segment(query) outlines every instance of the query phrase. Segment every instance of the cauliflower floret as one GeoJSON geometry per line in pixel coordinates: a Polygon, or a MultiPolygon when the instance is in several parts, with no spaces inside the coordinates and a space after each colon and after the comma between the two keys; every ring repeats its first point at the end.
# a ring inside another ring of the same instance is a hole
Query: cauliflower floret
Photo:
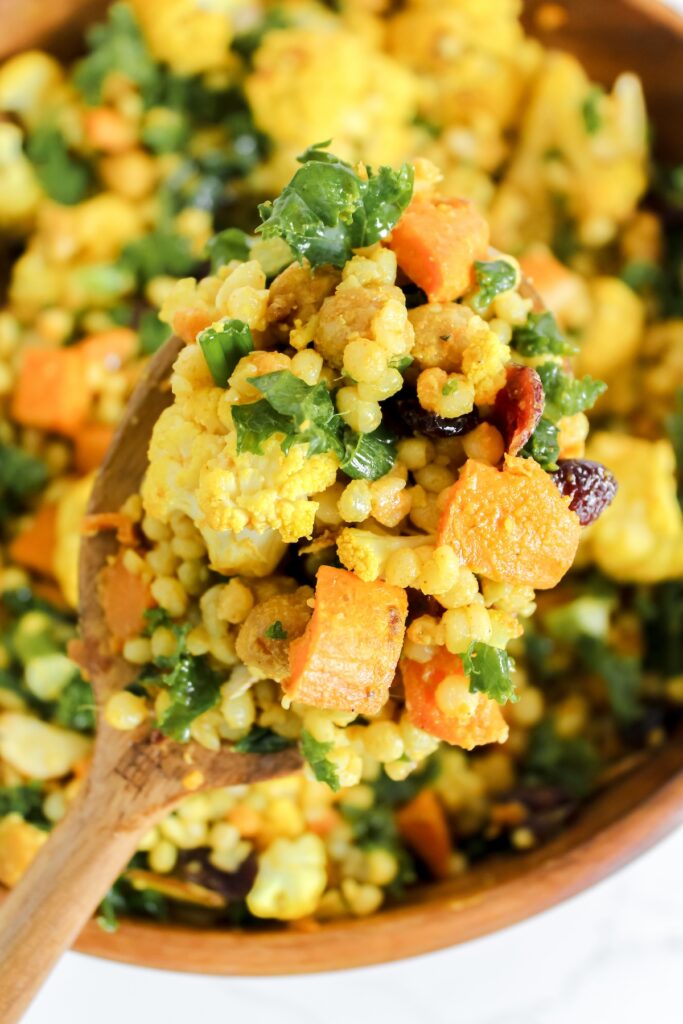
{"type": "Polygon", "coordinates": [[[325,888],[327,880],[325,846],[320,837],[314,834],[308,834],[293,840],[283,838],[276,839],[259,857],[258,872],[253,887],[247,897],[247,904],[251,913],[258,917],[291,920],[305,916],[314,912],[325,888]]]}
{"type": "Polygon", "coordinates": [[[337,538],[337,550],[339,559],[344,567],[354,572],[364,581],[371,582],[379,578],[384,578],[388,560],[394,553],[408,549],[418,548],[433,544],[435,538],[424,535],[418,535],[406,537],[378,534],[366,530],[354,528],[345,528],[337,538]]]}
{"type": "Polygon", "coordinates": [[[587,454],[591,458],[604,463],[614,472],[620,487],[613,503],[586,533],[585,544],[588,553],[605,574],[622,581],[645,583],[674,578],[683,574],[683,518],[676,493],[675,457],[671,444],[665,440],[649,441],[624,435],[601,432],[592,437],[587,454]]]}
{"type": "Polygon", "coordinates": [[[45,780],[60,778],[72,770],[75,764],[87,756],[91,749],[92,741],[79,733],[50,724],[20,712],[6,712],[0,716],[0,757],[11,767],[21,774],[31,778],[45,780]]]}
{"type": "Polygon", "coordinates": [[[245,529],[236,534],[225,531],[217,531],[205,526],[198,527],[207,546],[210,568],[225,575],[233,575],[237,574],[250,577],[265,577],[273,573],[284,555],[287,547],[277,530],[266,530],[261,532],[245,529]]]}
{"type": "Polygon", "coordinates": [[[53,568],[55,576],[65,599],[71,607],[76,608],[78,604],[79,555],[82,536],[82,521],[86,511],[94,480],[95,474],[93,473],[69,485],[57,502],[55,548],[53,558],[53,568]]]}
{"type": "Polygon", "coordinates": [[[270,361],[264,372],[268,372],[277,353],[255,353],[241,361],[231,379],[229,391],[211,386],[199,347],[193,345],[181,353],[172,379],[176,402],[162,413],[154,428],[149,451],[150,464],[141,490],[146,513],[166,523],[174,510],[181,511],[191,518],[204,537],[215,570],[261,576],[273,570],[284,553],[284,545],[311,535],[318,503],[308,497],[325,490],[336,480],[338,457],[330,452],[309,455],[307,444],[296,444],[285,454],[276,436],[263,441],[262,453],[237,452],[235,433],[231,421],[230,404],[248,384],[241,385],[242,362],[251,376],[261,356],[270,361]]]}
{"type": "Polygon", "coordinates": [[[275,437],[263,443],[261,455],[245,452],[237,454],[235,434],[226,437],[222,452],[201,470],[196,496],[200,514],[198,525],[207,525],[214,530],[230,530],[237,533],[246,528],[262,531],[269,528],[277,530],[286,543],[293,543],[302,537],[311,535],[318,503],[309,499],[309,495],[323,491],[335,481],[338,465],[338,458],[331,451],[309,456],[307,444],[294,445],[286,455],[275,437]]]}
{"type": "Polygon", "coordinates": [[[462,371],[467,383],[474,388],[474,399],[477,404],[487,404],[493,402],[497,393],[504,386],[506,377],[506,366],[510,359],[510,350],[484,320],[476,315],[469,320],[466,330],[467,344],[462,355],[462,371]]]}

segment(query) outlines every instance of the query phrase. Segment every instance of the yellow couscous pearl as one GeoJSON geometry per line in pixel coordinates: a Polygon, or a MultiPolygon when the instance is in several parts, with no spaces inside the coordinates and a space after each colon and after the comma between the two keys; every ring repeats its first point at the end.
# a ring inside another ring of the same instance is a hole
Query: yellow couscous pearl
{"type": "Polygon", "coordinates": [[[377,343],[367,339],[358,339],[349,342],[344,350],[343,359],[344,372],[355,382],[364,383],[371,383],[379,378],[386,368],[386,356],[384,350],[377,343]]]}
{"type": "Polygon", "coordinates": [[[434,452],[434,448],[430,441],[424,438],[415,437],[401,440],[398,445],[398,458],[405,465],[407,469],[413,472],[425,468],[433,456],[434,452]]]}
{"type": "Polygon", "coordinates": [[[161,874],[165,874],[171,872],[175,866],[178,852],[176,847],[170,841],[161,839],[151,850],[148,855],[149,866],[154,871],[161,874]]]}
{"type": "Polygon", "coordinates": [[[462,675],[448,675],[438,683],[435,693],[435,701],[439,709],[444,715],[457,718],[466,717],[472,714],[478,703],[478,695],[470,693],[468,680],[462,675]]]}
{"type": "Polygon", "coordinates": [[[239,578],[233,578],[221,588],[217,604],[217,614],[220,619],[232,624],[238,624],[244,621],[254,605],[254,598],[250,589],[239,578]]]}
{"type": "Polygon", "coordinates": [[[445,612],[442,620],[446,645],[451,653],[461,653],[467,650],[468,646],[474,641],[489,642],[492,632],[490,619],[488,611],[483,605],[474,604],[463,608],[449,609],[445,612]]]}
{"type": "Polygon", "coordinates": [[[363,480],[352,480],[344,489],[338,501],[338,510],[344,522],[361,522],[369,517],[372,507],[372,493],[369,484],[363,480]]]}
{"type": "Polygon", "coordinates": [[[148,714],[147,706],[144,699],[126,691],[122,691],[111,696],[105,706],[105,720],[116,729],[127,731],[137,728],[146,718],[148,714]]]}
{"type": "Polygon", "coordinates": [[[370,433],[379,427],[382,418],[381,409],[378,402],[362,400],[359,396],[355,387],[343,387],[337,392],[336,401],[338,411],[348,425],[354,430],[360,433],[370,433]]]}
{"type": "Polygon", "coordinates": [[[379,847],[369,851],[365,856],[365,869],[366,881],[371,884],[379,886],[386,886],[394,880],[398,871],[398,862],[395,856],[388,850],[379,847]]]}
{"type": "Polygon", "coordinates": [[[148,638],[140,637],[136,637],[126,641],[123,647],[123,655],[126,660],[135,665],[144,665],[151,661],[152,657],[151,643],[148,638]]]}
{"type": "Polygon", "coordinates": [[[151,650],[153,658],[171,657],[175,654],[178,646],[178,641],[174,632],[165,626],[161,626],[154,630],[151,640],[151,650]]]}
{"type": "Polygon", "coordinates": [[[380,762],[390,762],[398,759],[403,755],[404,749],[403,741],[400,729],[396,723],[388,721],[373,722],[365,729],[364,744],[366,752],[380,762]]]}
{"type": "Polygon", "coordinates": [[[421,570],[421,562],[414,549],[408,548],[403,548],[391,553],[387,561],[384,572],[384,576],[387,582],[397,586],[404,587],[411,586],[417,578],[421,570]]]}
{"type": "Polygon", "coordinates": [[[463,447],[467,457],[491,465],[495,465],[502,459],[505,449],[505,445],[501,434],[492,424],[483,423],[463,437],[463,447]]]}
{"type": "Polygon", "coordinates": [[[306,348],[299,352],[292,358],[291,365],[291,372],[300,379],[310,386],[312,386],[318,383],[323,366],[323,360],[320,354],[312,348],[306,348]]]}
{"type": "Polygon", "coordinates": [[[187,610],[188,596],[179,581],[172,577],[162,576],[153,581],[151,588],[152,595],[159,604],[163,608],[174,618],[181,618],[187,610]]]}

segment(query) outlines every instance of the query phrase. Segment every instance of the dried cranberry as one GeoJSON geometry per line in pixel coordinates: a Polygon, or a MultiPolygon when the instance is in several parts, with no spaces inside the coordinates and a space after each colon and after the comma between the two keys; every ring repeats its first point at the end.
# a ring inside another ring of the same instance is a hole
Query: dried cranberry
{"type": "Polygon", "coordinates": [[[587,525],[595,521],[606,507],[610,505],[616,495],[618,484],[612,473],[603,465],[597,462],[583,459],[559,460],[559,469],[551,474],[555,483],[562,494],[571,497],[569,508],[577,514],[582,525],[587,525]]]}
{"type": "Polygon", "coordinates": [[[245,898],[253,886],[257,871],[257,858],[251,852],[234,872],[225,872],[212,865],[209,859],[211,851],[207,846],[180,852],[179,861],[179,874],[186,880],[200,885],[207,889],[220,893],[228,902],[245,898]]]}
{"type": "Polygon", "coordinates": [[[506,385],[496,395],[493,413],[493,421],[500,430],[504,439],[506,451],[512,455],[516,455],[530,438],[536,427],[544,409],[544,392],[541,380],[537,372],[532,368],[524,366],[512,366],[508,368],[506,385]]]}
{"type": "Polygon", "coordinates": [[[397,435],[405,437],[417,433],[429,438],[452,437],[465,435],[474,429],[481,422],[477,408],[461,416],[450,418],[443,417],[422,408],[416,396],[405,397],[405,387],[400,396],[389,403],[385,403],[383,407],[388,413],[389,426],[397,435]]]}

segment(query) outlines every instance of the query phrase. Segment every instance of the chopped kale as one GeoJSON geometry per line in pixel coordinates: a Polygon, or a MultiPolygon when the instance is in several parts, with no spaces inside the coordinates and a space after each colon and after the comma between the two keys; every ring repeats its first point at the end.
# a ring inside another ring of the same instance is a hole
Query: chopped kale
{"type": "Polygon", "coordinates": [[[532,730],[526,755],[523,766],[525,780],[531,784],[555,786],[575,798],[585,798],[592,790],[601,766],[600,758],[593,744],[584,737],[565,738],[558,735],[550,719],[546,719],[532,730]]]}
{"type": "Polygon", "coordinates": [[[307,258],[313,267],[328,263],[341,267],[351,258],[353,249],[371,245],[389,233],[410,201],[413,188],[413,169],[406,163],[398,172],[383,166],[376,173],[368,169],[366,178],[359,175],[349,164],[323,149],[328,143],[322,143],[308,149],[298,160],[303,164],[277,199],[259,206],[262,223],[258,230],[264,238],[283,237],[299,261],[307,258]]]}
{"type": "Polygon", "coordinates": [[[18,814],[27,821],[43,829],[49,829],[51,824],[43,813],[43,803],[45,795],[41,783],[36,781],[21,785],[0,787],[0,818],[13,813],[18,814]]]}
{"type": "Polygon", "coordinates": [[[284,628],[280,620],[275,620],[265,631],[265,637],[272,640],[286,640],[289,634],[284,628]]]}
{"type": "Polygon", "coordinates": [[[336,792],[340,789],[340,785],[337,768],[327,757],[333,746],[333,742],[321,742],[315,739],[311,733],[304,729],[301,734],[300,743],[302,755],[310,766],[317,780],[327,784],[332,791],[336,792]]]}
{"type": "Polygon", "coordinates": [[[644,712],[642,701],[642,679],[639,659],[633,656],[620,654],[610,648],[604,640],[594,636],[581,635],[576,642],[575,648],[584,668],[604,679],[613,713],[620,724],[629,724],[641,718],[644,712]]]}
{"type": "Polygon", "coordinates": [[[576,379],[564,371],[561,366],[554,362],[548,360],[535,368],[541,380],[545,396],[544,417],[554,423],[564,417],[573,415],[591,408],[599,396],[606,390],[606,384],[587,375],[582,378],[576,379]]]}
{"type": "Polygon", "coordinates": [[[238,228],[231,227],[220,232],[211,238],[207,244],[207,252],[211,262],[211,269],[214,273],[221,267],[233,260],[248,261],[253,241],[245,232],[238,228]]]}
{"type": "Polygon", "coordinates": [[[46,484],[48,476],[46,466],[42,461],[14,446],[0,442],[0,523],[12,516],[19,514],[25,509],[28,501],[34,495],[46,484]]]}
{"type": "Polygon", "coordinates": [[[396,876],[387,888],[387,892],[394,897],[400,897],[407,886],[416,881],[417,877],[414,860],[402,842],[398,832],[392,807],[378,802],[367,808],[360,808],[341,801],[338,807],[351,827],[355,844],[362,850],[385,849],[392,853],[398,861],[398,871],[396,876]]]}
{"type": "Polygon", "coordinates": [[[141,314],[138,327],[140,350],[142,354],[150,356],[157,352],[172,334],[170,327],[162,321],[154,310],[146,310],[141,314]]]}
{"type": "Polygon", "coordinates": [[[145,101],[149,104],[155,100],[159,92],[162,70],[149,52],[131,7],[127,4],[117,3],[109,7],[108,22],[94,26],[87,32],[88,55],[78,62],[73,77],[73,83],[89,104],[95,106],[101,103],[103,98],[102,90],[107,77],[113,72],[123,75],[139,89],[145,101]]]}
{"type": "Polygon", "coordinates": [[[534,432],[519,453],[520,457],[533,459],[540,464],[543,469],[549,471],[556,470],[560,449],[558,438],[558,428],[545,417],[541,417],[534,432]]]}
{"type": "Polygon", "coordinates": [[[308,385],[288,371],[277,371],[259,377],[249,378],[249,382],[264,394],[264,399],[254,403],[233,406],[232,414],[237,436],[237,450],[262,453],[262,443],[275,433],[283,434],[281,445],[285,453],[295,444],[307,443],[309,455],[331,451],[339,457],[342,471],[353,478],[376,479],[386,474],[396,462],[396,451],[393,437],[382,427],[369,434],[358,434],[345,426],[341,417],[337,412],[326,384],[322,381],[315,385],[308,385]]]}
{"type": "Polygon", "coordinates": [[[49,197],[60,204],[73,205],[84,199],[93,181],[92,169],[85,159],[70,151],[62,133],[56,126],[44,125],[34,130],[28,137],[26,148],[27,155],[32,164],[41,185],[49,197]]]}
{"type": "Polygon", "coordinates": [[[522,356],[531,357],[545,354],[554,355],[574,355],[577,350],[577,345],[562,334],[552,313],[546,311],[542,313],[530,313],[524,326],[516,327],[513,332],[512,345],[522,356]]]}
{"type": "Polygon", "coordinates": [[[292,746],[292,741],[265,727],[254,725],[246,736],[237,741],[234,746],[235,751],[241,753],[254,753],[263,754],[279,752],[292,746]]]}
{"type": "Polygon", "coordinates": [[[469,688],[472,693],[480,692],[503,705],[509,701],[515,703],[518,699],[510,674],[512,667],[510,656],[505,651],[480,642],[473,642],[462,656],[463,669],[469,678],[469,688]]]}
{"type": "Polygon", "coordinates": [[[233,407],[232,413],[237,433],[237,450],[260,453],[262,442],[276,432],[285,434],[281,447],[287,452],[294,444],[309,443],[309,455],[333,450],[342,458],[344,450],[341,440],[342,420],[336,412],[326,384],[322,381],[315,385],[308,385],[288,371],[278,371],[249,379],[249,381],[266,397],[257,403],[233,407]]]}
{"type": "Polygon", "coordinates": [[[205,657],[191,655],[186,651],[185,640],[189,626],[181,628],[175,627],[177,647],[175,654],[169,657],[156,658],[155,665],[164,670],[157,681],[168,690],[171,702],[161,715],[158,724],[164,734],[180,742],[188,742],[191,724],[201,714],[215,706],[220,697],[220,679],[211,669],[205,657]]]}
{"type": "Polygon", "coordinates": [[[163,275],[178,277],[186,276],[196,269],[197,261],[191,252],[187,239],[172,232],[159,229],[129,243],[124,247],[119,262],[119,266],[133,275],[141,289],[155,277],[163,275]]]}
{"type": "Polygon", "coordinates": [[[661,583],[649,589],[640,595],[639,608],[644,626],[645,638],[644,668],[668,678],[683,674],[683,581],[674,580],[661,583]]]}
{"type": "Polygon", "coordinates": [[[140,916],[163,921],[168,917],[168,899],[163,895],[150,889],[138,890],[124,877],[120,877],[115,883],[101,902],[96,918],[97,923],[104,931],[113,932],[117,930],[120,916],[140,916]]]}
{"type": "Polygon", "coordinates": [[[489,262],[476,261],[474,265],[478,289],[472,297],[471,301],[472,307],[477,313],[482,313],[488,308],[496,296],[514,288],[517,282],[517,271],[513,265],[506,260],[501,259],[489,262]]]}
{"type": "Polygon", "coordinates": [[[88,734],[93,732],[95,727],[95,703],[91,685],[78,674],[68,682],[59,695],[54,705],[53,719],[56,723],[70,729],[88,734]]]}
{"type": "Polygon", "coordinates": [[[424,762],[422,766],[400,781],[392,780],[383,769],[372,784],[377,802],[394,807],[402,805],[412,800],[425,787],[432,784],[438,776],[440,771],[440,765],[437,757],[432,756],[424,762]]]}
{"type": "Polygon", "coordinates": [[[638,260],[626,264],[621,271],[619,277],[636,293],[642,294],[658,287],[661,282],[662,269],[652,262],[638,260]]]}
{"type": "Polygon", "coordinates": [[[198,334],[197,340],[217,387],[227,387],[228,381],[240,360],[253,351],[253,340],[250,328],[245,322],[237,319],[225,319],[217,326],[208,327],[198,334]]]}
{"type": "Polygon", "coordinates": [[[352,479],[361,479],[376,480],[388,473],[396,463],[397,453],[394,437],[381,425],[375,431],[365,434],[359,434],[347,428],[344,433],[345,453],[340,465],[341,470],[352,479]]]}
{"type": "Polygon", "coordinates": [[[601,86],[593,85],[590,89],[581,107],[581,112],[585,129],[588,135],[595,135],[601,130],[603,122],[601,107],[604,95],[604,90],[601,86]]]}

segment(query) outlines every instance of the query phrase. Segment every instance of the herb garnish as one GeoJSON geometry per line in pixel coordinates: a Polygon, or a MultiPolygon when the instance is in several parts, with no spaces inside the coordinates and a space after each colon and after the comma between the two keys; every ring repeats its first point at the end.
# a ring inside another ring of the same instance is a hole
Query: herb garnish
{"type": "Polygon", "coordinates": [[[333,742],[321,742],[315,739],[311,733],[304,729],[301,734],[300,743],[302,755],[309,764],[317,780],[326,783],[334,793],[340,789],[340,783],[336,766],[327,759],[327,755],[333,748],[333,742]]]}
{"type": "Polygon", "coordinates": [[[562,334],[552,313],[546,311],[542,313],[530,313],[525,324],[514,329],[512,340],[512,345],[522,356],[531,357],[545,354],[554,355],[574,355],[578,350],[578,346],[562,334]]]}
{"type": "Polygon", "coordinates": [[[302,166],[275,201],[261,204],[258,210],[263,223],[257,230],[265,238],[282,237],[300,262],[306,257],[313,267],[328,263],[341,267],[350,259],[353,249],[371,245],[386,236],[395,225],[412,197],[414,171],[407,163],[397,172],[383,165],[375,174],[369,167],[364,178],[347,163],[324,149],[329,141],[308,148],[298,159],[302,166]]]}
{"type": "Polygon", "coordinates": [[[472,308],[478,313],[484,312],[490,305],[496,296],[514,288],[517,282],[517,272],[514,266],[506,260],[501,259],[489,262],[479,261],[474,262],[475,276],[479,287],[471,299],[472,308]]]}
{"type": "Polygon", "coordinates": [[[480,642],[473,642],[461,657],[465,674],[469,677],[469,688],[472,693],[480,692],[502,705],[509,701],[514,704],[518,699],[510,674],[512,667],[512,660],[506,651],[480,642]]]}

